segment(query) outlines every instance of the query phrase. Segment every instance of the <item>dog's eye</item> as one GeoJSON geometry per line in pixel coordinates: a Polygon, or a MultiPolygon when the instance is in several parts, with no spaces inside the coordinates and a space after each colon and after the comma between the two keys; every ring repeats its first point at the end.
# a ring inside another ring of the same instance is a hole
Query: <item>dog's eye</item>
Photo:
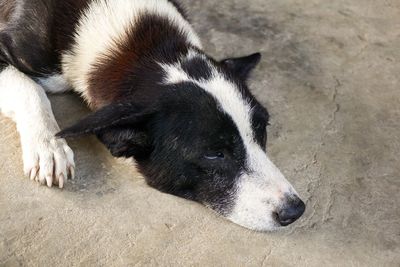
{"type": "Polygon", "coordinates": [[[210,152],[204,155],[204,157],[205,159],[210,160],[223,159],[225,157],[223,153],[221,152],[210,152]]]}

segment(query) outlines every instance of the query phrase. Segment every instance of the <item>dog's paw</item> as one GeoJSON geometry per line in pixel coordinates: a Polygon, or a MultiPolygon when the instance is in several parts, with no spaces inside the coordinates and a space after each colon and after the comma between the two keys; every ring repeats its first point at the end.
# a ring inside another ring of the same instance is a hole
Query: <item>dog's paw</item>
{"type": "Polygon", "coordinates": [[[51,135],[42,134],[35,137],[32,136],[28,138],[22,138],[21,141],[23,153],[24,171],[26,176],[30,177],[31,180],[35,180],[41,184],[50,187],[54,184],[62,188],[69,176],[73,180],[75,173],[74,156],[72,151],[64,139],[58,138],[51,135]]]}

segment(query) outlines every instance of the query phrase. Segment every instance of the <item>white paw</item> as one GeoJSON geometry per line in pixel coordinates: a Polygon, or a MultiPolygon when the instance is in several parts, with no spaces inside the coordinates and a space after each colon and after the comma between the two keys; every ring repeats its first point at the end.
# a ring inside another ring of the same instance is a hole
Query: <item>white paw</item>
{"type": "Polygon", "coordinates": [[[24,171],[26,176],[30,177],[31,180],[35,180],[41,184],[50,187],[54,184],[62,188],[69,176],[73,180],[75,173],[74,154],[64,139],[53,137],[55,136],[43,133],[40,135],[32,136],[23,138],[21,135],[21,141],[23,153],[24,171]]]}

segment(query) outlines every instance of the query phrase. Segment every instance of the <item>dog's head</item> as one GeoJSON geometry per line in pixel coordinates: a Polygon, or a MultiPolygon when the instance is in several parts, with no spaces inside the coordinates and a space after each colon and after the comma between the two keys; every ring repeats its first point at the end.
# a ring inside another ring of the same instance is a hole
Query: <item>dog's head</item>
{"type": "Polygon", "coordinates": [[[149,185],[161,191],[202,203],[237,224],[256,230],[271,230],[292,223],[303,214],[305,206],[294,189],[268,157],[265,150],[266,142],[266,130],[269,116],[266,110],[251,94],[245,84],[250,72],[260,60],[260,54],[254,54],[246,57],[230,59],[217,62],[198,52],[190,51],[181,61],[171,64],[159,64],[162,70],[162,82],[153,85],[161,87],[162,95],[150,103],[138,103],[135,99],[106,106],[69,128],[62,131],[59,136],[66,137],[84,134],[95,134],[108,148],[114,156],[135,158],[149,185]]]}

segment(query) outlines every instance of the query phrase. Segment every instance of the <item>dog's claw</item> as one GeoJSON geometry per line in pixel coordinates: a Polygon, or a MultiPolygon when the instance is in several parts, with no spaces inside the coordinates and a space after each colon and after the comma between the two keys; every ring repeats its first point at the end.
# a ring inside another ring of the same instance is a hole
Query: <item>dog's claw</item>
{"type": "Polygon", "coordinates": [[[46,180],[47,184],[48,187],[51,188],[53,183],[53,180],[51,175],[48,175],[45,180],[46,180]]]}
{"type": "Polygon", "coordinates": [[[65,175],[61,174],[60,175],[58,178],[58,185],[60,189],[62,189],[64,185],[64,176],[65,175]]]}
{"type": "Polygon", "coordinates": [[[36,177],[38,173],[39,169],[38,167],[34,167],[30,172],[30,180],[34,180],[36,177]]]}
{"type": "Polygon", "coordinates": [[[63,188],[68,176],[69,171],[73,177],[74,175],[74,170],[73,153],[66,143],[64,139],[56,139],[52,137],[42,138],[28,136],[31,138],[24,139],[22,143],[24,164],[24,169],[26,174],[31,180],[35,180],[42,185],[47,185],[49,188],[57,184],[59,188],[63,188]]]}
{"type": "Polygon", "coordinates": [[[75,170],[74,166],[70,166],[69,169],[69,171],[70,179],[74,180],[75,178],[75,170]]]}

